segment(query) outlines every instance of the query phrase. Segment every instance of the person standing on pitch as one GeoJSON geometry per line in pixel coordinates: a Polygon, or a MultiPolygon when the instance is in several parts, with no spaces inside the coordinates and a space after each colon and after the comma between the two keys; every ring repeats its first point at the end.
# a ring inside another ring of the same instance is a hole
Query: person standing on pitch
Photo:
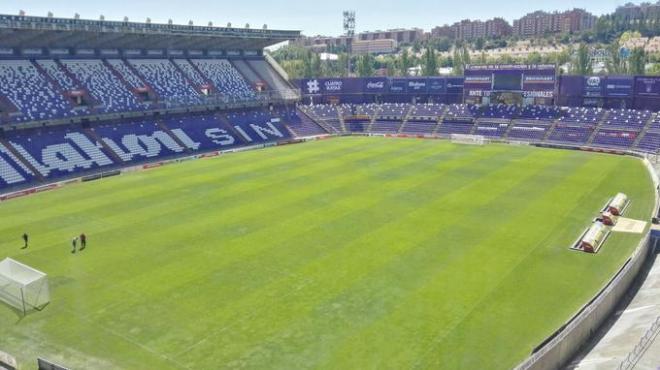
{"type": "Polygon", "coordinates": [[[27,249],[28,247],[28,240],[29,238],[27,233],[24,233],[22,236],[22,238],[24,242],[24,247],[21,249],[27,249]]]}
{"type": "Polygon", "coordinates": [[[81,233],[80,237],[79,235],[80,240],[80,244],[81,246],[80,251],[83,251],[86,247],[86,235],[84,233],[81,233]]]}
{"type": "Polygon", "coordinates": [[[70,253],[75,254],[76,252],[78,238],[78,236],[77,236],[72,239],[72,252],[70,253]]]}

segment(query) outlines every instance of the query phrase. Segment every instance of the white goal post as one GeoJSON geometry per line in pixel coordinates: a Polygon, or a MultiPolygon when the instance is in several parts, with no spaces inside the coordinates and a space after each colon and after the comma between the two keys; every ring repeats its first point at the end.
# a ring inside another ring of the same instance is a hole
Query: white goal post
{"type": "Polygon", "coordinates": [[[10,258],[7,258],[0,262],[0,300],[26,314],[30,310],[40,310],[50,302],[49,286],[46,274],[24,264],[10,258]]]}
{"type": "Polygon", "coordinates": [[[488,142],[485,137],[481,135],[476,135],[456,134],[452,134],[451,139],[452,143],[458,144],[477,145],[484,145],[488,142]]]}

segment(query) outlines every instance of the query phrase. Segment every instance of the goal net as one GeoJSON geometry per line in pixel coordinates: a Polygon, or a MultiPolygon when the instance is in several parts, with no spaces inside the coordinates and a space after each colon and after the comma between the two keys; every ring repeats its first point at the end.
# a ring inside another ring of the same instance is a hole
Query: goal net
{"type": "Polygon", "coordinates": [[[0,301],[4,302],[9,305],[25,313],[30,310],[34,309],[39,310],[46,306],[50,300],[48,280],[46,274],[10,258],[7,258],[0,262],[0,301]]]}
{"type": "Polygon", "coordinates": [[[486,145],[487,141],[484,136],[480,135],[453,134],[452,133],[451,138],[452,143],[458,144],[477,145],[486,145]]]}

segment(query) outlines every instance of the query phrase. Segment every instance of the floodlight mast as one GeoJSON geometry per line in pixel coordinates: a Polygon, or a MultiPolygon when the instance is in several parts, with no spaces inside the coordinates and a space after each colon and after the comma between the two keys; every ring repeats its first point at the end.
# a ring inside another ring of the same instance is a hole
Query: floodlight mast
{"type": "Polygon", "coordinates": [[[351,70],[352,41],[353,41],[355,35],[356,21],[355,11],[343,11],[343,28],[344,34],[348,37],[346,42],[348,59],[347,66],[347,76],[350,76],[351,70]]]}

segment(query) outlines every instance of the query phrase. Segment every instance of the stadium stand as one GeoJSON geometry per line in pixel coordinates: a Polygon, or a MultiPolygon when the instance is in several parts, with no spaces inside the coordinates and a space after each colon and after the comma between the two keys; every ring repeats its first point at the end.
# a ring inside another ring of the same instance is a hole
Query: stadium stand
{"type": "Polygon", "coordinates": [[[116,70],[116,71],[127,84],[129,86],[134,89],[141,88],[146,86],[143,80],[128,66],[124,60],[116,59],[109,59],[107,61],[110,66],[116,70]]]}
{"type": "Polygon", "coordinates": [[[221,59],[193,59],[192,62],[215,86],[221,93],[228,97],[240,100],[244,99],[255,98],[255,91],[249,86],[245,79],[232,65],[229,61],[221,59]]]}
{"type": "Polygon", "coordinates": [[[195,86],[200,87],[208,83],[208,81],[198,73],[196,69],[190,63],[188,60],[180,59],[173,59],[172,61],[176,66],[180,68],[183,73],[191,82],[195,84],[195,86]]]}
{"type": "Polygon", "coordinates": [[[180,145],[153,120],[133,120],[135,121],[112,122],[103,124],[96,126],[92,129],[96,136],[124,162],[138,162],[155,158],[164,158],[181,154],[185,152],[187,148],[180,145]]]}
{"type": "Polygon", "coordinates": [[[510,129],[508,134],[508,138],[517,140],[533,142],[540,142],[545,138],[550,127],[549,123],[545,124],[540,122],[520,121],[514,123],[510,129]]]}
{"type": "Polygon", "coordinates": [[[81,83],[92,96],[102,104],[101,111],[107,113],[112,113],[130,111],[138,108],[138,101],[134,93],[130,91],[124,83],[115,76],[101,60],[96,59],[94,60],[66,60],[61,62],[81,83]]]}
{"type": "Polygon", "coordinates": [[[86,170],[90,170],[112,165],[113,161],[94,143],[85,135],[81,131],[80,127],[74,126],[52,126],[52,127],[12,131],[6,134],[6,139],[20,155],[46,179],[55,179],[61,177],[70,176],[86,170]]]}
{"type": "Polygon", "coordinates": [[[264,110],[239,110],[227,114],[226,117],[231,125],[248,144],[256,144],[286,139],[291,137],[288,130],[284,126],[281,119],[264,110]]]}
{"type": "Polygon", "coordinates": [[[581,107],[577,108],[573,107],[568,107],[570,108],[566,108],[559,120],[564,123],[577,125],[584,126],[590,126],[598,124],[605,114],[605,110],[601,108],[593,108],[581,107]]]}
{"type": "Polygon", "coordinates": [[[4,144],[0,143],[0,188],[14,186],[31,182],[34,178],[33,172],[23,164],[17,158],[4,144]]]}
{"type": "Polygon", "coordinates": [[[70,116],[76,114],[71,104],[37,69],[29,60],[5,60],[0,62],[0,94],[4,95],[18,110],[20,114],[14,117],[14,120],[20,122],[45,120],[70,116]]]}
{"type": "Polygon", "coordinates": [[[306,106],[304,105],[299,108],[303,112],[313,119],[331,129],[332,133],[339,134],[344,132],[337,108],[331,105],[318,105],[306,106]]]}
{"type": "Polygon", "coordinates": [[[290,87],[286,81],[273,69],[269,67],[266,61],[262,59],[258,60],[247,60],[246,63],[250,65],[257,75],[257,76],[262,78],[267,85],[273,90],[280,92],[286,92],[290,87]]]}
{"type": "Polygon", "coordinates": [[[285,109],[274,113],[282,118],[283,122],[296,137],[308,137],[328,134],[328,132],[301,111],[297,109],[293,110],[285,109]]]}
{"type": "Polygon", "coordinates": [[[600,129],[596,134],[593,144],[600,146],[611,147],[626,148],[630,148],[633,144],[639,134],[639,131],[620,130],[606,129],[600,129]]]}
{"type": "Polygon", "coordinates": [[[169,101],[173,101],[183,103],[199,103],[200,99],[200,95],[188,82],[185,76],[174,66],[170,60],[164,59],[129,59],[128,61],[156,91],[162,100],[169,101]]]}
{"type": "Polygon", "coordinates": [[[508,130],[509,123],[505,122],[489,121],[480,121],[476,126],[474,134],[479,135],[502,138],[508,130]]]}
{"type": "Polygon", "coordinates": [[[43,68],[46,73],[63,89],[71,91],[76,90],[80,88],[54,60],[37,60],[36,62],[39,66],[43,68]]]}
{"type": "Polygon", "coordinates": [[[580,144],[586,144],[590,137],[593,132],[593,127],[572,126],[564,125],[557,125],[554,130],[550,135],[547,141],[551,141],[559,143],[580,144]]]}

